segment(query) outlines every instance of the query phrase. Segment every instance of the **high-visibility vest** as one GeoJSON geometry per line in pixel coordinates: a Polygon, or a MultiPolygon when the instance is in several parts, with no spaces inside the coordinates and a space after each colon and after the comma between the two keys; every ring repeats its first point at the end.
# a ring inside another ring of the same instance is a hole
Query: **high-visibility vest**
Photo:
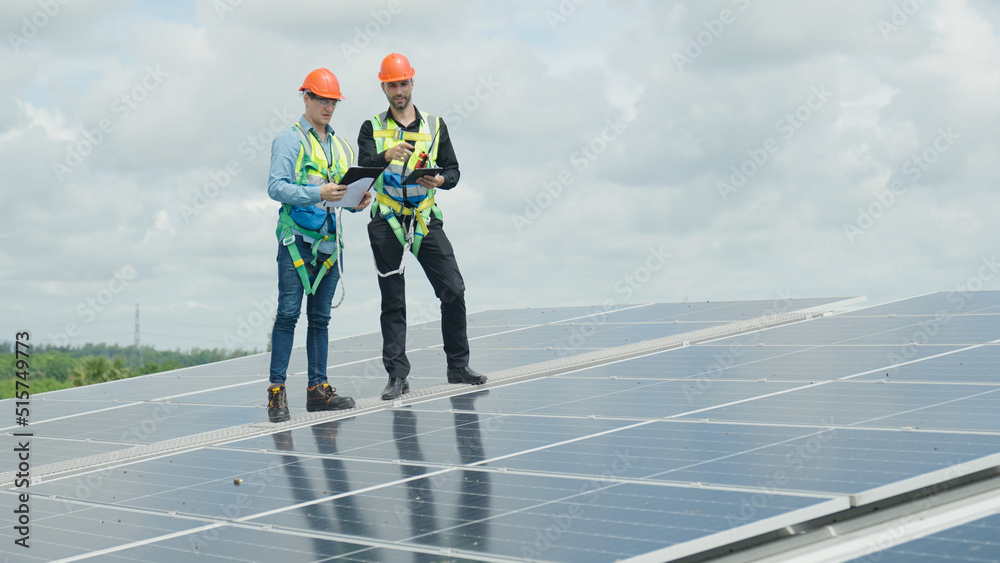
{"type": "Polygon", "coordinates": [[[405,232],[398,219],[398,215],[415,215],[421,229],[415,230],[411,250],[416,256],[423,236],[428,232],[427,223],[432,215],[442,220],[443,215],[434,202],[435,188],[428,189],[416,184],[402,186],[404,170],[408,175],[418,161],[421,152],[427,153],[429,157],[426,167],[435,167],[440,141],[438,134],[440,127],[440,118],[420,111],[420,124],[417,132],[404,131],[393,119],[388,110],[370,119],[378,154],[404,142],[410,143],[415,147],[407,162],[392,160],[375,182],[376,197],[372,207],[372,217],[379,215],[386,218],[400,243],[405,246],[405,232]]]}
{"type": "MultiPolygon", "coordinates": [[[[304,287],[306,296],[313,294],[328,271],[333,267],[341,252],[340,243],[335,231],[339,226],[335,225],[328,209],[322,207],[322,202],[312,206],[296,206],[282,203],[276,235],[281,244],[287,248],[304,287]],[[314,278],[310,279],[309,272],[294,240],[295,231],[314,239],[311,266],[317,266],[319,244],[332,239],[337,241],[333,253],[323,262],[314,278]],[[325,236],[319,232],[324,224],[328,224],[328,232],[325,236]]],[[[299,185],[321,185],[331,182],[336,183],[344,174],[354,159],[353,150],[343,137],[331,136],[332,163],[328,161],[325,151],[316,136],[307,134],[297,121],[292,127],[299,135],[301,143],[294,170],[295,183],[299,185]]]]}

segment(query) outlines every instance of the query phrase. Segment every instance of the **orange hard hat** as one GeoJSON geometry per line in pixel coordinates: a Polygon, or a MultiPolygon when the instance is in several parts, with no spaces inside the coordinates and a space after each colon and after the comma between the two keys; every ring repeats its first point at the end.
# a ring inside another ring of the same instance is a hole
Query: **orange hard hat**
{"type": "Polygon", "coordinates": [[[343,100],[344,98],[341,93],[338,79],[331,71],[325,68],[320,68],[312,71],[308,74],[299,90],[308,90],[316,95],[321,97],[339,100],[343,100]]]}
{"type": "Polygon", "coordinates": [[[407,58],[401,54],[397,53],[391,53],[383,59],[380,69],[379,78],[381,82],[393,82],[405,80],[412,78],[415,73],[407,58]]]}

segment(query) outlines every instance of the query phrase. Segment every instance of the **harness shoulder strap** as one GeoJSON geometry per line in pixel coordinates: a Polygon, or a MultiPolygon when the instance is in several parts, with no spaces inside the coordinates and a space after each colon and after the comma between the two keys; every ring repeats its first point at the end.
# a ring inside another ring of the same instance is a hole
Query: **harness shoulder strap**
{"type": "Polygon", "coordinates": [[[331,171],[336,167],[341,177],[346,170],[340,170],[340,163],[343,158],[348,168],[355,158],[355,154],[353,150],[344,138],[335,135],[331,144],[333,155],[333,162],[329,163],[331,171]]]}
{"type": "Polygon", "coordinates": [[[428,121],[428,127],[431,138],[430,140],[431,144],[427,149],[428,152],[432,161],[436,161],[438,154],[438,148],[440,143],[439,136],[441,118],[436,116],[425,114],[425,117],[428,121]]]}
{"type": "Polygon", "coordinates": [[[305,153],[305,158],[310,159],[312,158],[312,145],[309,139],[306,134],[302,129],[298,121],[293,126],[293,128],[298,134],[300,138],[301,144],[305,153]]]}
{"type": "Polygon", "coordinates": [[[382,133],[385,128],[388,112],[383,112],[372,117],[370,121],[373,128],[373,137],[375,141],[377,150],[379,153],[385,150],[385,138],[382,133]]]}

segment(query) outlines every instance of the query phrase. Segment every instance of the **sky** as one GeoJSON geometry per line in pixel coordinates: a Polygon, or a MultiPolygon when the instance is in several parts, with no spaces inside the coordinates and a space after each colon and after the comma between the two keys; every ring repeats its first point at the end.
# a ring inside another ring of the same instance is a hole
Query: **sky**
{"type": "MultiPolygon", "coordinates": [[[[141,343],[163,349],[265,349],[276,303],[277,203],[266,196],[270,140],[303,113],[298,89],[309,70],[325,66],[337,75],[345,98],[330,124],[355,147],[360,123],[388,107],[377,80],[379,62],[390,52],[403,52],[415,68],[413,101],[420,110],[444,117],[463,173],[457,187],[437,198],[467,286],[467,310],[864,295],[873,304],[938,291],[1000,289],[997,116],[1000,108],[1000,6],[985,0],[844,0],[836,3],[783,0],[542,0],[212,1],[16,0],[0,7],[0,342],[27,330],[36,344],[133,343],[138,306],[141,343]]],[[[331,337],[378,331],[379,293],[366,230],[367,213],[345,215],[344,303],[332,313],[331,337]]],[[[407,262],[408,320],[414,324],[439,318],[439,304],[415,259],[407,262]]],[[[296,343],[305,341],[302,315],[296,343]]]]}

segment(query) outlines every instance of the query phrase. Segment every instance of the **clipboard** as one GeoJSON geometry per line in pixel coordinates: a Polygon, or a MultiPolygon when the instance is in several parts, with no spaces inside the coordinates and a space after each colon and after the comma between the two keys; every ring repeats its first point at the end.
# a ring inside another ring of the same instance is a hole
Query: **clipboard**
{"type": "Polygon", "coordinates": [[[363,178],[377,178],[384,170],[384,168],[376,167],[350,167],[339,180],[338,183],[344,185],[351,184],[363,178]]]}
{"type": "Polygon", "coordinates": [[[424,176],[431,175],[431,176],[439,174],[443,172],[443,168],[420,168],[412,171],[402,183],[402,185],[409,185],[416,184],[416,179],[424,176]]]}

